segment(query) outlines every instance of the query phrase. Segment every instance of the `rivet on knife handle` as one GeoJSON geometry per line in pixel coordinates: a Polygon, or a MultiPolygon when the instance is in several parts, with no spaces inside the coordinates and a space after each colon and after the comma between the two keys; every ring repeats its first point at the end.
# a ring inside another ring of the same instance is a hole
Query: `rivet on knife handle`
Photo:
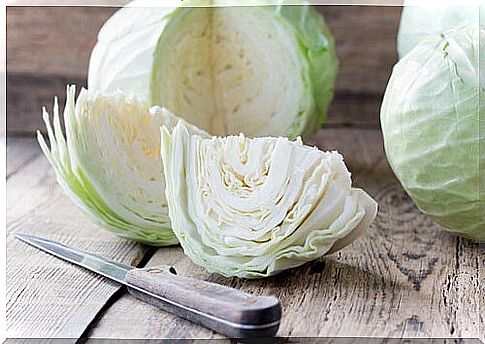
{"type": "Polygon", "coordinates": [[[134,296],[146,302],[154,305],[162,309],[230,337],[265,337],[274,336],[278,329],[281,317],[281,308],[277,298],[270,296],[254,296],[226,286],[177,275],[170,272],[170,266],[157,266],[148,268],[130,270],[125,277],[129,292],[134,296]]]}

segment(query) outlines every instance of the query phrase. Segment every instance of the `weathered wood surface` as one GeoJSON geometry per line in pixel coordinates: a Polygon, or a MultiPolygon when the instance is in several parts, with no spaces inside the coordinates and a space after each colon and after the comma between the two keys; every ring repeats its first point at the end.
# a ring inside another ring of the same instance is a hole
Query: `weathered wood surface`
{"type": "MultiPolygon", "coordinates": [[[[478,338],[481,325],[483,329],[483,301],[484,252],[475,244],[447,233],[418,211],[394,178],[385,159],[380,131],[372,129],[333,129],[320,131],[313,139],[313,143],[324,149],[337,149],[343,154],[357,185],[364,188],[379,202],[379,214],[368,233],[348,247],[337,253],[267,279],[256,281],[224,278],[206,271],[190,262],[179,247],[159,249],[146,266],[165,264],[174,266],[178,273],[226,285],[259,295],[276,295],[282,303],[283,318],[278,336],[314,337],[370,337],[425,338],[433,337],[478,338]]],[[[223,338],[216,333],[163,312],[152,306],[141,303],[129,295],[125,295],[115,302],[86,333],[89,338],[223,338]]]]}
{"type": "MultiPolygon", "coordinates": [[[[170,264],[174,266],[178,273],[230,286],[259,295],[275,295],[281,299],[284,315],[279,336],[310,336],[439,337],[483,338],[485,254],[477,245],[447,233],[418,211],[396,182],[385,160],[379,131],[372,129],[342,129],[320,130],[311,142],[323,149],[337,149],[343,154],[357,185],[365,188],[380,203],[379,215],[368,233],[350,246],[337,253],[268,279],[257,281],[247,281],[206,274],[203,268],[193,265],[178,247],[159,249],[148,265],[170,264]]],[[[36,233],[67,242],[134,265],[142,258],[141,248],[95,227],[63,194],[55,182],[53,174],[33,139],[8,137],[7,142],[7,230],[7,333],[9,337],[55,336],[76,338],[83,333],[90,338],[221,338],[221,336],[143,303],[126,294],[112,304],[108,299],[119,288],[104,279],[60,261],[13,239],[14,231],[36,233]],[[99,312],[106,302],[108,307],[105,312],[99,312]]]]}
{"type": "MultiPolygon", "coordinates": [[[[65,84],[70,83],[86,86],[86,79],[90,54],[96,40],[97,33],[102,24],[117,9],[104,7],[8,7],[7,12],[7,126],[8,132],[31,132],[42,127],[40,112],[41,106],[50,106],[53,96],[59,96],[62,103],[64,99],[65,84]]],[[[324,14],[335,39],[340,63],[339,76],[336,85],[335,99],[329,112],[328,124],[335,126],[348,125],[368,127],[377,127],[380,101],[393,65],[397,59],[396,46],[396,34],[401,9],[397,7],[369,6],[317,6],[318,10],[324,14]]]]}
{"type": "Polygon", "coordinates": [[[7,71],[11,73],[41,77],[46,76],[58,76],[86,79],[89,59],[99,29],[107,18],[116,11],[116,8],[94,7],[58,7],[7,7],[7,71]]]}
{"type": "MultiPolygon", "coordinates": [[[[323,13],[335,39],[337,52],[340,62],[340,69],[336,87],[336,93],[346,95],[353,94],[382,95],[384,91],[393,66],[397,60],[397,54],[396,41],[401,7],[370,6],[321,6],[317,8],[323,13]]],[[[378,112],[369,112],[370,115],[379,113],[378,112]]]]}
{"type": "Polygon", "coordinates": [[[480,328],[479,333],[479,337],[484,344],[485,342],[485,244],[482,243],[481,248],[479,255],[479,272],[480,278],[479,282],[480,286],[480,303],[479,324],[480,328]]]}
{"type": "Polygon", "coordinates": [[[7,337],[54,338],[58,337],[75,339],[79,337],[106,303],[120,287],[112,282],[39,251],[14,238],[15,233],[27,233],[40,235],[99,253],[128,264],[136,265],[144,255],[145,249],[139,245],[118,238],[94,225],[63,193],[57,185],[54,174],[33,138],[17,138],[7,137],[7,205],[6,209],[7,219],[7,291],[6,295],[7,337]]]}
{"type": "Polygon", "coordinates": [[[16,137],[8,136],[6,142],[6,154],[7,158],[6,175],[7,180],[15,173],[17,172],[27,164],[34,158],[38,156],[40,152],[37,146],[37,142],[32,139],[27,139],[24,137],[16,137]]]}

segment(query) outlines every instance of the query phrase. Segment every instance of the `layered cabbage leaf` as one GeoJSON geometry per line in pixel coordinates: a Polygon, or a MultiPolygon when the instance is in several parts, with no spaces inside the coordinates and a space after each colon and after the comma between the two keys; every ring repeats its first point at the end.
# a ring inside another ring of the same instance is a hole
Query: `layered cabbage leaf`
{"type": "Polygon", "coordinates": [[[314,147],[305,146],[299,139],[295,141],[280,137],[247,138],[243,135],[235,136],[206,138],[191,134],[184,123],[179,123],[171,134],[169,128],[162,128],[162,157],[166,181],[166,194],[172,226],[186,254],[196,263],[222,275],[255,278],[269,276],[338,250],[350,243],[369,227],[376,214],[377,203],[362,190],[352,188],[350,175],[340,154],[336,152],[323,152],[314,147]]]}
{"type": "MultiPolygon", "coordinates": [[[[173,128],[180,120],[165,109],[157,107],[149,108],[146,102],[135,97],[127,97],[120,93],[105,95],[83,89],[75,101],[75,86],[68,86],[66,102],[64,113],[66,137],[62,130],[57,97],[54,102],[52,122],[45,108],[43,114],[50,145],[48,146],[42,134],[38,131],[38,140],[43,151],[55,171],[58,183],[76,204],[105,228],[121,236],[152,245],[168,245],[177,243],[177,239],[171,229],[166,200],[164,194],[165,184],[160,153],[160,127],[173,128]]],[[[191,132],[203,136],[208,135],[204,132],[186,123],[191,132]]]]}

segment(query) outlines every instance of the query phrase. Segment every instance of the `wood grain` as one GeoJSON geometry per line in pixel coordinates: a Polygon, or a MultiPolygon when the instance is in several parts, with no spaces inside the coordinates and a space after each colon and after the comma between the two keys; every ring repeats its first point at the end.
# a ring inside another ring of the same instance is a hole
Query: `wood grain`
{"type": "Polygon", "coordinates": [[[383,95],[388,80],[393,66],[397,60],[397,50],[396,46],[397,32],[401,10],[401,7],[372,6],[317,6],[318,10],[324,15],[335,39],[337,52],[340,63],[340,68],[336,86],[336,94],[351,94],[383,95]]]}
{"type": "MultiPolygon", "coordinates": [[[[356,186],[364,187],[378,202],[380,209],[377,218],[366,235],[339,252],[265,280],[228,279],[214,274],[209,274],[202,268],[191,263],[179,247],[158,250],[147,266],[163,264],[172,265],[179,274],[219,283],[258,295],[276,295],[282,303],[284,315],[278,336],[321,337],[353,337],[427,338],[431,337],[478,338],[483,299],[480,289],[483,283],[483,253],[476,244],[449,234],[418,211],[394,178],[385,160],[380,132],[372,129],[320,130],[313,140],[321,149],[340,149],[351,169],[356,186]]],[[[140,302],[129,296],[124,296],[111,306],[88,332],[90,338],[106,338],[117,336],[132,338],[221,338],[213,332],[163,312],[154,307],[140,302]]]]}
{"type": "Polygon", "coordinates": [[[59,104],[65,104],[66,84],[75,84],[77,87],[76,91],[78,95],[81,88],[86,86],[85,79],[76,79],[60,76],[40,78],[35,76],[18,76],[14,74],[7,74],[7,102],[6,106],[7,114],[7,132],[13,134],[23,134],[32,135],[37,130],[45,131],[45,126],[42,119],[42,107],[44,106],[51,112],[54,96],[58,96],[59,104]],[[25,92],[31,88],[32,92],[25,92]]]}
{"type": "Polygon", "coordinates": [[[57,185],[53,172],[32,138],[7,138],[7,169],[10,174],[6,185],[7,199],[7,297],[6,313],[7,337],[52,338],[60,338],[75,339],[79,337],[103,306],[120,287],[106,279],[50,256],[17,240],[13,236],[16,232],[36,234],[57,240],[107,256],[127,264],[137,265],[145,253],[141,246],[118,238],[96,226],[65,196],[57,185]]]}
{"type": "Polygon", "coordinates": [[[6,175],[7,180],[15,173],[27,164],[41,152],[40,148],[37,144],[32,138],[28,139],[22,137],[8,136],[6,140],[6,154],[7,158],[6,175]]]}
{"type": "Polygon", "coordinates": [[[96,41],[97,32],[104,22],[108,18],[115,12],[117,8],[103,7],[63,7],[49,6],[47,7],[8,7],[6,19],[7,41],[7,72],[39,77],[44,76],[61,76],[65,78],[83,79],[87,77],[88,64],[91,51],[96,41]]]}
{"type": "Polygon", "coordinates": [[[330,105],[327,118],[322,128],[345,128],[349,127],[356,128],[370,128],[375,129],[380,127],[380,112],[382,100],[382,95],[373,95],[346,93],[340,93],[334,94],[334,99],[330,105]]]}
{"type": "Polygon", "coordinates": [[[479,339],[485,344],[485,244],[481,243],[481,249],[479,255],[479,272],[480,278],[479,282],[480,286],[480,304],[479,323],[480,331],[479,335],[479,339]]]}
{"type": "MultiPolygon", "coordinates": [[[[72,83],[85,86],[90,52],[95,43],[97,33],[102,24],[117,8],[102,7],[8,7],[7,12],[7,128],[9,132],[32,132],[41,126],[40,110],[43,105],[50,104],[55,94],[63,99],[65,84],[72,83]]],[[[397,59],[396,46],[396,34],[400,11],[400,7],[368,6],[317,6],[318,10],[324,14],[335,38],[340,64],[339,76],[336,85],[335,98],[328,116],[328,124],[334,126],[354,126],[377,127],[380,103],[392,66],[397,59]]]]}

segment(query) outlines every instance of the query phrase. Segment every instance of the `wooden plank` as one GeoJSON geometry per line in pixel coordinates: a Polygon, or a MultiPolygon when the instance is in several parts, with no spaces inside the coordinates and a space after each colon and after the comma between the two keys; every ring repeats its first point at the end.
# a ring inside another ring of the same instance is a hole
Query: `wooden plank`
{"type": "MultiPolygon", "coordinates": [[[[449,234],[418,211],[394,178],[385,160],[380,132],[376,130],[334,129],[320,131],[313,142],[323,149],[340,149],[352,171],[355,184],[367,190],[379,203],[379,214],[367,234],[340,252],[264,280],[227,279],[215,274],[209,274],[202,268],[192,264],[179,247],[159,249],[147,265],[169,264],[174,266],[178,273],[229,286],[260,295],[275,295],[281,299],[284,314],[279,336],[322,337],[383,337],[424,338],[435,337],[478,338],[481,295],[478,261],[480,252],[477,245],[449,234]]],[[[217,334],[166,313],[126,295],[113,304],[87,334],[91,338],[133,337],[138,338],[221,338],[217,334]]]]}
{"type": "Polygon", "coordinates": [[[323,125],[324,128],[333,127],[373,128],[380,128],[380,111],[382,99],[382,95],[372,95],[345,93],[337,93],[329,107],[327,119],[323,125]]]}
{"type": "Polygon", "coordinates": [[[480,294],[480,307],[479,322],[480,330],[479,337],[483,344],[485,341],[485,243],[482,243],[480,253],[479,260],[478,265],[479,263],[480,275],[480,280],[479,282],[481,287],[480,294]]]}
{"type": "Polygon", "coordinates": [[[14,238],[14,233],[30,233],[54,239],[110,257],[118,261],[136,266],[145,253],[140,245],[121,239],[95,225],[65,196],[56,182],[54,174],[47,161],[39,151],[25,164],[14,163],[15,159],[22,159],[26,149],[37,146],[32,142],[18,143],[23,140],[34,141],[29,139],[15,139],[8,144],[9,156],[8,163],[20,166],[8,179],[6,188],[7,196],[7,298],[6,313],[7,337],[12,338],[24,337],[33,338],[79,338],[89,324],[115,292],[119,290],[119,285],[46,254],[23,243],[14,238]]]}
{"type": "Polygon", "coordinates": [[[6,16],[7,48],[7,72],[12,73],[19,73],[38,76],[45,75],[79,79],[86,78],[91,51],[96,41],[97,32],[104,22],[115,12],[117,8],[103,7],[63,7],[49,6],[47,7],[8,7],[6,16]]]}
{"type": "Polygon", "coordinates": [[[7,74],[7,85],[7,132],[11,134],[21,133],[33,135],[36,130],[40,129],[44,132],[45,128],[42,118],[42,107],[44,106],[51,112],[54,97],[57,96],[62,107],[65,102],[66,84],[75,84],[77,87],[76,92],[79,93],[81,87],[86,87],[86,79],[75,79],[67,77],[58,76],[47,78],[41,78],[34,76],[18,76],[7,74]]]}
{"type": "Polygon", "coordinates": [[[393,66],[397,60],[397,50],[396,46],[398,25],[401,11],[401,7],[369,6],[319,6],[318,9],[323,13],[335,39],[337,52],[340,62],[340,68],[336,88],[337,92],[345,93],[382,95],[387,84],[393,66]]]}
{"type": "MultiPolygon", "coordinates": [[[[31,132],[40,126],[39,108],[56,95],[63,97],[65,84],[70,82],[85,86],[90,52],[96,41],[97,32],[103,23],[116,9],[99,7],[8,7],[7,12],[7,127],[9,132],[31,132]]],[[[368,6],[317,6],[318,10],[324,14],[335,38],[340,67],[335,99],[329,114],[328,124],[336,125],[377,126],[381,98],[393,65],[397,59],[396,46],[396,34],[400,11],[400,7],[368,6]]]]}
{"type": "Polygon", "coordinates": [[[35,140],[31,137],[30,139],[23,137],[8,136],[6,140],[6,157],[7,161],[6,166],[6,176],[7,180],[15,173],[21,168],[25,166],[28,163],[40,153],[40,148],[35,140]]]}
{"type": "Polygon", "coordinates": [[[336,150],[342,155],[348,168],[352,173],[352,177],[353,181],[358,183],[360,178],[372,177],[381,180],[394,180],[394,176],[385,156],[383,140],[381,131],[373,128],[324,128],[320,130],[308,140],[307,144],[316,146],[320,149],[326,151],[331,151],[336,150]]]}

